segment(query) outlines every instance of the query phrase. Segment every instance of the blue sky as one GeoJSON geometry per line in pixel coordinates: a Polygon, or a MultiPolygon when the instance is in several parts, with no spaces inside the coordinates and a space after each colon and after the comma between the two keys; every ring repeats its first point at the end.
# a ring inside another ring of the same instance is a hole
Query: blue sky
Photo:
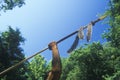
{"type": "MultiPolygon", "coordinates": [[[[1,32],[8,29],[6,28],[10,25],[15,29],[16,27],[20,29],[21,32],[23,37],[25,37],[26,40],[24,45],[22,45],[26,57],[30,56],[47,46],[51,41],[57,41],[63,37],[76,30],[80,28],[80,26],[83,26],[87,24],[92,20],[94,20],[98,18],[98,15],[104,13],[104,12],[107,8],[107,0],[26,0],[25,2],[26,4],[20,8],[15,8],[12,10],[5,13],[3,12],[1,12],[0,21],[0,30],[1,32]]],[[[108,26],[108,25],[102,23],[102,21],[98,22],[93,28],[92,38],[90,42],[89,43],[96,41],[104,42],[105,40],[102,39],[101,36],[102,33],[107,30],[108,26]]],[[[67,51],[72,44],[73,41],[75,36],[72,37],[59,44],[58,46],[61,57],[68,57],[67,51]]],[[[48,50],[44,52],[41,55],[45,57],[46,60],[50,60],[51,58],[51,51],[48,50]]],[[[80,45],[88,42],[84,39],[83,41],[80,41],[80,45]]]]}

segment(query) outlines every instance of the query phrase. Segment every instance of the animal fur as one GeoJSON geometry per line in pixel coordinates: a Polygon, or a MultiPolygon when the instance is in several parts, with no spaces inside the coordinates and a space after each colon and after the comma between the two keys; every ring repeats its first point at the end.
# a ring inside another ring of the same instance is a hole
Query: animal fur
{"type": "Polygon", "coordinates": [[[79,32],[78,30],[78,35],[79,39],[83,39],[84,37],[83,27],[80,27],[79,32]]]}
{"type": "Polygon", "coordinates": [[[79,41],[79,37],[77,35],[71,47],[67,52],[70,53],[74,50],[75,50],[78,45],[79,41]]]}
{"type": "Polygon", "coordinates": [[[86,36],[88,43],[90,39],[91,39],[92,31],[92,23],[90,23],[87,27],[87,36],[86,36]]]}

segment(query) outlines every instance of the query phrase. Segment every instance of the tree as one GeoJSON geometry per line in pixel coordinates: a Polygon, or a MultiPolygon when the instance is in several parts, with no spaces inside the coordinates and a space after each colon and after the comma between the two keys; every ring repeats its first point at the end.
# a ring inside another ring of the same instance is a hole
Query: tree
{"type": "Polygon", "coordinates": [[[0,10],[6,11],[7,10],[11,10],[15,7],[17,7],[15,6],[21,7],[24,3],[25,5],[24,0],[1,0],[0,3],[0,10]]]}
{"type": "Polygon", "coordinates": [[[42,56],[40,55],[38,55],[34,57],[30,63],[28,67],[29,67],[29,71],[31,71],[27,74],[29,74],[29,76],[28,80],[43,80],[45,76],[44,77],[46,70],[47,72],[47,66],[46,62],[42,56]]]}
{"type": "MultiPolygon", "coordinates": [[[[20,32],[19,29],[13,30],[15,29],[13,29],[9,26],[7,31],[1,33],[0,38],[0,72],[13,65],[19,62],[25,58],[25,56],[24,56],[22,48],[20,47],[21,43],[23,43],[25,39],[22,37],[20,32]]],[[[20,79],[22,80],[26,80],[26,75],[25,77],[26,71],[27,67],[26,69],[27,62],[24,63],[20,66],[16,68],[15,69],[10,71],[3,75],[2,74],[2,78],[4,77],[5,80],[16,80],[20,79]]]]}
{"type": "Polygon", "coordinates": [[[107,33],[106,32],[104,36],[107,40],[107,41],[111,42],[111,45],[115,47],[120,48],[120,22],[119,24],[120,20],[120,10],[119,12],[120,8],[120,0],[110,0],[109,3],[109,9],[105,12],[108,14],[109,18],[108,19],[108,23],[110,26],[110,27],[107,33]]]}
{"type": "Polygon", "coordinates": [[[63,58],[61,59],[62,63],[62,72],[60,80],[66,80],[67,76],[69,72],[70,69],[71,71],[72,67],[72,62],[71,64],[68,60],[68,58],[63,58]]]}
{"type": "Polygon", "coordinates": [[[114,64],[114,70],[115,68],[114,75],[112,76],[107,76],[106,80],[119,80],[120,78],[120,62],[119,64],[120,58],[120,54],[119,56],[120,52],[120,49],[119,51],[120,47],[120,22],[119,24],[120,20],[120,10],[119,12],[120,8],[120,0],[110,0],[109,3],[109,8],[106,13],[109,15],[108,22],[108,23],[110,26],[110,27],[107,33],[106,32],[104,36],[110,44],[110,46],[114,48],[114,53],[112,55],[114,63],[113,66],[114,64]]]}
{"type": "Polygon", "coordinates": [[[72,80],[70,79],[79,80],[104,80],[104,76],[108,75],[111,76],[112,76],[115,71],[114,66],[113,67],[114,63],[113,61],[115,58],[113,59],[113,55],[116,51],[116,48],[108,47],[104,46],[98,42],[94,43],[91,44],[87,45],[86,45],[75,51],[71,54],[67,61],[67,63],[66,62],[64,63],[63,61],[63,64],[66,64],[65,66],[63,65],[63,72],[61,78],[61,80],[72,80]]]}

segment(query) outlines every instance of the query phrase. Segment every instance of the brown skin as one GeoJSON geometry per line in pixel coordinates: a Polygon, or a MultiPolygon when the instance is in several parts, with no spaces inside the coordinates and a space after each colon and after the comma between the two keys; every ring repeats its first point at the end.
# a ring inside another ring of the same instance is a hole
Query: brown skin
{"type": "Polygon", "coordinates": [[[62,70],[62,66],[60,57],[59,52],[57,47],[57,43],[56,42],[52,42],[48,45],[50,50],[52,50],[52,58],[53,56],[52,65],[52,69],[48,74],[48,76],[46,80],[59,80],[60,78],[60,77],[62,70]]]}

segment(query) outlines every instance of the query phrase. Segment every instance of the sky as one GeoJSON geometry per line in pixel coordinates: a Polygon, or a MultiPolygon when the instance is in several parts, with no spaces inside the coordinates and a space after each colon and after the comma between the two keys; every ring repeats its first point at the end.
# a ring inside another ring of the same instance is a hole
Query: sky
{"type": "MultiPolygon", "coordinates": [[[[19,28],[23,37],[26,39],[25,44],[22,45],[22,47],[24,51],[26,57],[28,57],[39,51],[47,46],[50,42],[55,41],[57,41],[62,38],[74,31],[78,30],[81,26],[85,26],[86,25],[91,21],[96,19],[100,16],[97,15],[100,15],[104,13],[107,8],[108,4],[108,1],[106,0],[25,0],[25,3],[27,3],[20,8],[17,7],[12,10],[5,12],[1,12],[0,21],[0,32],[6,31],[9,25],[14,29],[19,28]]],[[[106,40],[102,39],[101,34],[106,31],[109,26],[100,21],[101,22],[96,23],[96,24],[93,28],[92,38],[91,39],[89,43],[87,42],[85,38],[83,39],[85,40],[80,40],[79,46],[84,44],[86,43],[88,44],[97,41],[104,43],[105,41],[106,40]]],[[[69,55],[67,52],[71,45],[74,40],[75,36],[73,36],[57,45],[59,46],[58,47],[60,54],[61,57],[68,57],[69,55]]],[[[52,52],[49,50],[46,51],[40,54],[48,61],[52,59],[52,52]]]]}

